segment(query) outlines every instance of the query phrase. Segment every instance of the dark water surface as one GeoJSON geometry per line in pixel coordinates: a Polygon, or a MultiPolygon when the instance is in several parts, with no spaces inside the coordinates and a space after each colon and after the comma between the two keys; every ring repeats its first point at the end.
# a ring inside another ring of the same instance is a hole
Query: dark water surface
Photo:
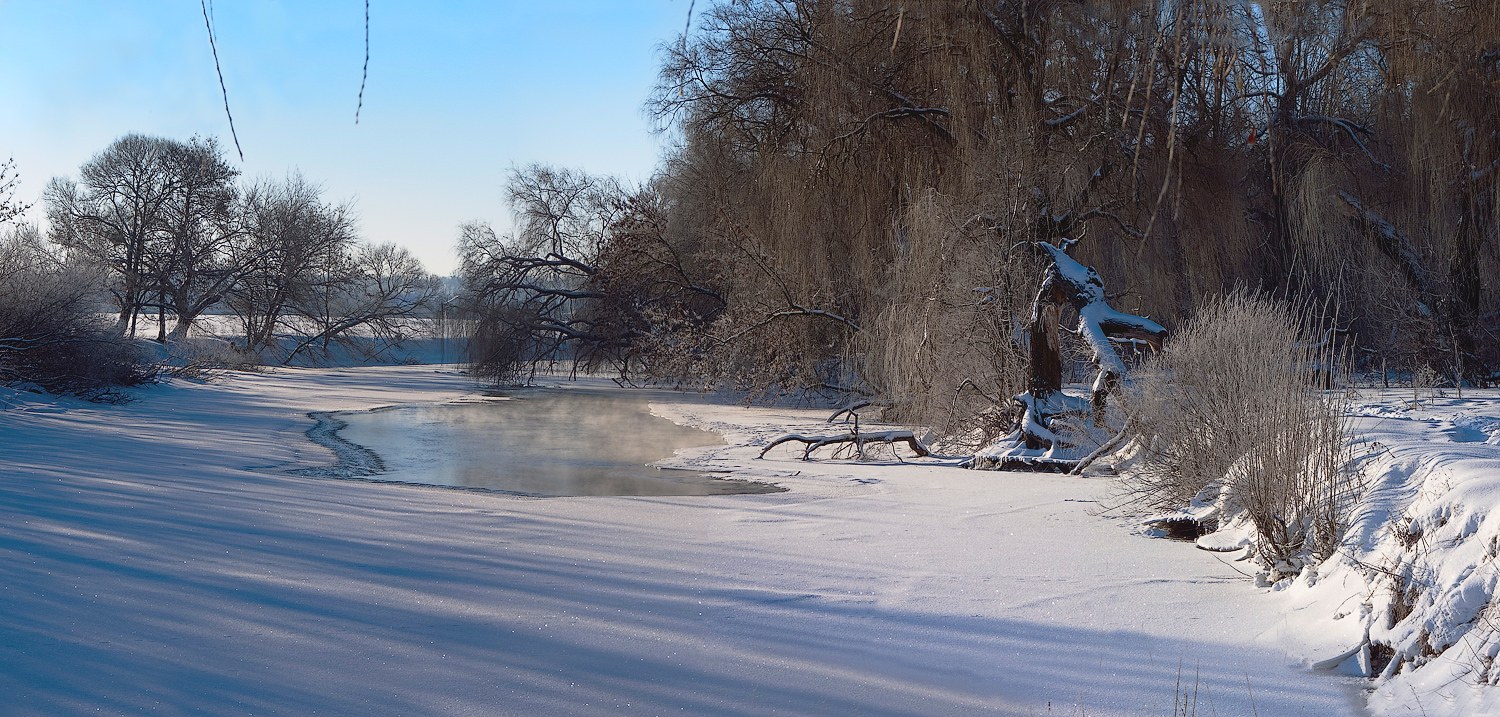
{"type": "Polygon", "coordinates": [[[670,457],[677,449],[724,444],[719,434],[680,425],[650,414],[646,399],[613,392],[561,389],[528,391],[484,401],[449,404],[403,406],[369,412],[339,414],[347,426],[338,432],[344,439],[377,453],[386,470],[369,479],[488,489],[538,496],[660,495],[703,495],[774,492],[781,489],[764,483],[721,479],[691,471],[661,469],[647,464],[670,457]]]}

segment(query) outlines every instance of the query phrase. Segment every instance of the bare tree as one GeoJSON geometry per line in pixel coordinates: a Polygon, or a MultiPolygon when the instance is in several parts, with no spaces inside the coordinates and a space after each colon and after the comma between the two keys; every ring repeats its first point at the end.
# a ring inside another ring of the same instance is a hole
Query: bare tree
{"type": "Polygon", "coordinates": [[[320,345],[325,353],[332,342],[343,342],[360,334],[394,343],[409,337],[415,330],[414,319],[427,316],[438,293],[438,282],[407,249],[393,244],[362,245],[331,273],[322,295],[297,305],[295,310],[312,329],[288,354],[284,362],[288,363],[308,349],[320,345]]]}
{"type": "Polygon", "coordinates": [[[470,310],[475,313],[479,325],[470,346],[478,358],[474,365],[478,373],[497,376],[512,375],[526,361],[558,358],[569,352],[588,358],[616,347],[619,337],[609,336],[579,307],[582,303],[603,298],[603,292],[589,284],[598,271],[597,262],[616,216],[622,191],[614,181],[574,171],[536,165],[512,171],[506,193],[518,227],[514,235],[502,238],[485,224],[470,224],[462,228],[459,249],[470,310]]]}
{"type": "Polygon", "coordinates": [[[188,143],[171,143],[166,154],[165,169],[172,177],[175,189],[163,206],[162,231],[165,236],[160,252],[149,259],[158,294],[159,341],[166,341],[165,313],[169,308],[177,317],[171,336],[177,339],[186,337],[196,319],[205,311],[220,302],[256,259],[253,253],[233,254],[230,244],[244,236],[236,210],[237,191],[234,182],[239,172],[229,166],[216,140],[195,138],[188,143]]]}
{"type": "Polygon", "coordinates": [[[29,209],[29,205],[19,202],[15,198],[15,191],[20,177],[16,172],[13,159],[8,159],[0,163],[0,225],[8,224],[17,219],[29,209]]]}
{"type": "Polygon", "coordinates": [[[200,314],[221,300],[246,267],[246,255],[232,256],[228,244],[240,235],[235,209],[237,171],[228,165],[216,140],[195,138],[186,142],[128,134],[81,167],[81,183],[58,177],[49,184],[46,195],[54,240],[71,249],[89,255],[111,268],[111,286],[120,310],[118,326],[133,335],[136,317],[142,309],[156,308],[159,341],[167,341],[166,315],[169,310],[177,317],[172,336],[184,337],[200,314]]]}
{"type": "Polygon", "coordinates": [[[272,346],[280,332],[304,333],[300,327],[286,325],[299,306],[310,306],[329,297],[334,285],[342,278],[338,273],[353,237],[353,219],[347,206],[324,203],[320,189],[297,173],[281,181],[261,180],[244,191],[244,239],[232,243],[229,261],[246,267],[225,301],[238,316],[243,329],[246,350],[262,350],[272,346]]]}
{"type": "Polygon", "coordinates": [[[111,287],[119,312],[116,327],[119,332],[133,334],[136,317],[154,289],[152,270],[156,252],[162,249],[167,204],[179,188],[178,180],[167,168],[172,141],[132,133],[120,138],[80,167],[80,181],[55,177],[44,193],[53,239],[63,246],[89,254],[111,268],[116,280],[111,287]]]}

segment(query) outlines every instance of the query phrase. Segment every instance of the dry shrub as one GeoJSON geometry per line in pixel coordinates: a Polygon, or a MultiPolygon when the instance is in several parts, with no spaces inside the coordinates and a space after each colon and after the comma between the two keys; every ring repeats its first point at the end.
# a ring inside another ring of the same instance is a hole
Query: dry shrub
{"type": "Polygon", "coordinates": [[[1329,389],[1340,380],[1343,362],[1328,338],[1327,324],[1312,307],[1274,300],[1258,294],[1236,293],[1208,302],[1141,371],[1129,401],[1141,454],[1138,469],[1127,481],[1150,504],[1163,508],[1181,507],[1202,496],[1222,495],[1225,513],[1245,512],[1256,528],[1258,556],[1276,575],[1295,571],[1308,558],[1325,559],[1337,548],[1347,524],[1347,516],[1357,491],[1357,478],[1349,472],[1344,404],[1341,395],[1329,389]]]}
{"type": "Polygon", "coordinates": [[[35,386],[50,392],[75,394],[102,401],[117,398],[116,387],[143,383],[153,379],[157,371],[137,344],[107,327],[97,311],[98,272],[65,263],[44,245],[30,227],[14,231],[0,241],[0,383],[35,386]]]}
{"type": "Polygon", "coordinates": [[[231,341],[213,337],[192,337],[168,344],[167,364],[163,369],[164,373],[172,377],[198,381],[216,381],[225,371],[261,372],[264,367],[260,353],[236,347],[231,341]]]}

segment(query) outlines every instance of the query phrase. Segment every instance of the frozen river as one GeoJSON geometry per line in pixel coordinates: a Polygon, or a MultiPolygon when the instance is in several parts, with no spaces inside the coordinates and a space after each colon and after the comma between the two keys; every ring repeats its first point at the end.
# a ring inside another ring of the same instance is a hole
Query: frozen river
{"type": "Polygon", "coordinates": [[[651,414],[646,400],[608,392],[581,390],[529,390],[472,402],[399,406],[381,410],[340,414],[339,419],[348,424],[338,432],[343,439],[377,454],[384,470],[366,477],[370,479],[485,489],[535,496],[662,495],[706,495],[772,492],[775,486],[743,480],[724,480],[696,472],[664,469],[652,465],[680,449],[724,444],[719,434],[684,426],[651,414]]]}

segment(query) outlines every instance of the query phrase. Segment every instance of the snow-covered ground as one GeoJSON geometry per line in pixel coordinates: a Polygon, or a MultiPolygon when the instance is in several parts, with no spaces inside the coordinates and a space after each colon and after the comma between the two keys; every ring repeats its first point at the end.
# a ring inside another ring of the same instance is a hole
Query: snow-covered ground
{"type": "MultiPolygon", "coordinates": [[[[309,367],[429,364],[463,360],[467,339],[461,338],[462,328],[457,321],[448,322],[425,318],[410,318],[402,321],[406,337],[401,342],[378,338],[366,327],[359,327],[326,346],[316,343],[304,349],[291,360],[293,366],[309,367]]],[[[293,318],[284,321],[294,333],[279,336],[274,346],[253,357],[236,354],[230,345],[244,345],[244,333],[237,317],[223,314],[207,314],[197,318],[188,341],[165,348],[151,343],[158,335],[156,316],[144,313],[138,318],[134,336],[156,351],[158,358],[174,365],[205,359],[210,363],[229,365],[249,359],[277,366],[303,342],[299,335],[316,333],[317,329],[306,321],[293,318]]],[[[165,324],[168,332],[175,327],[175,318],[169,318],[165,324]]],[[[102,318],[107,323],[113,321],[113,315],[102,318]]]]}
{"type": "Polygon", "coordinates": [[[1356,402],[1356,457],[1368,486],[1342,550],[1314,572],[1278,587],[1287,592],[1290,608],[1280,631],[1288,644],[1301,644],[1301,653],[1324,656],[1359,648],[1340,670],[1372,673],[1380,677],[1368,702],[1372,713],[1379,715],[1475,716],[1500,714],[1500,671],[1493,667],[1500,650],[1500,560],[1500,392],[1491,390],[1416,396],[1409,390],[1366,391],[1356,402]]]}
{"type": "MultiPolygon", "coordinates": [[[[691,395],[645,392],[657,414],[723,432],[730,442],[680,455],[673,462],[786,485],[786,493],[703,497],[519,498],[466,491],[301,477],[289,470],[332,460],[306,437],[309,412],[449,400],[473,390],[465,377],[424,365],[352,369],[294,369],[145,388],[129,405],[103,406],[13,392],[0,397],[0,521],[0,714],[331,715],[845,714],[1172,715],[1175,699],[1196,697],[1197,715],[1359,715],[1368,681],[1307,665],[1350,637],[1304,638],[1333,624],[1329,601],[1348,574],[1331,572],[1315,585],[1261,589],[1219,556],[1179,543],[1140,537],[1132,519],[1109,512],[1111,485],[1104,479],[969,471],[940,466],[797,461],[792,447],[755,461],[758,445],[787,429],[817,429],[826,411],[725,406],[691,395]]],[[[1391,464],[1401,463],[1407,432],[1393,429],[1391,464]]],[[[1389,715],[1414,702],[1398,695],[1380,709],[1389,715]]],[[[1438,710],[1424,699],[1426,715],[1481,714],[1438,710]]]]}

